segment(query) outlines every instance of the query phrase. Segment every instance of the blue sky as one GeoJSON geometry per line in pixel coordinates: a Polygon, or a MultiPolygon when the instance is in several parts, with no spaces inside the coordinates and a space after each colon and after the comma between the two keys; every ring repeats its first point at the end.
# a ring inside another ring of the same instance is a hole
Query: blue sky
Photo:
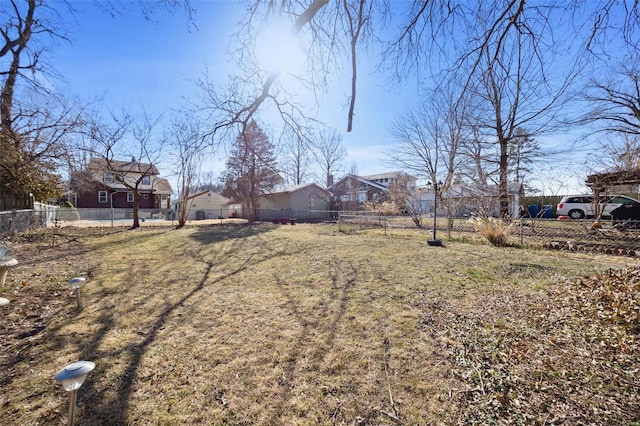
{"type": "MultiPolygon", "coordinates": [[[[71,2],[77,13],[70,34],[71,44],[62,44],[53,51],[53,66],[64,78],[62,84],[67,95],[78,97],[85,101],[102,97],[106,107],[115,110],[128,108],[134,111],[142,107],[152,115],[163,114],[164,118],[171,119],[173,109],[181,109],[186,99],[199,100],[202,92],[194,83],[207,70],[220,86],[227,81],[227,75],[234,73],[234,65],[227,52],[244,10],[236,1],[215,0],[191,2],[196,10],[192,23],[180,9],[172,12],[155,10],[152,22],[146,21],[135,2],[112,2],[117,7],[125,7],[118,16],[112,16],[105,10],[104,3],[77,0],[71,2]]],[[[393,120],[410,106],[419,101],[415,87],[410,79],[401,85],[388,85],[385,77],[374,69],[378,58],[372,57],[363,59],[359,69],[358,94],[354,127],[352,133],[346,133],[348,81],[333,80],[330,92],[321,105],[320,119],[343,134],[348,156],[343,163],[346,173],[355,162],[359,175],[373,174],[398,169],[385,162],[385,146],[393,143],[389,130],[393,120]]],[[[576,152],[565,156],[563,160],[537,166],[536,170],[544,182],[539,188],[548,195],[584,191],[582,181],[584,173],[584,154],[576,152]]],[[[220,175],[225,161],[221,155],[213,158],[204,167],[220,175]]],[[[559,135],[540,140],[543,144],[558,145],[569,141],[573,136],[559,135]]]]}
{"type": "MultiPolygon", "coordinates": [[[[160,10],[154,11],[153,22],[146,21],[134,3],[125,3],[128,7],[118,16],[112,17],[103,7],[92,1],[71,2],[76,10],[76,23],[70,36],[73,43],[59,46],[54,54],[54,67],[64,78],[65,93],[85,100],[101,98],[109,109],[118,110],[124,107],[135,110],[143,106],[147,112],[171,117],[173,109],[180,109],[185,99],[198,100],[202,91],[194,83],[205,71],[214,76],[219,84],[224,84],[227,75],[234,72],[233,65],[227,52],[231,39],[244,10],[236,1],[193,1],[197,11],[192,24],[181,10],[170,13],[160,10]]],[[[391,141],[387,131],[393,119],[408,106],[408,101],[415,90],[408,86],[387,86],[383,77],[375,73],[371,64],[363,63],[360,73],[356,115],[353,132],[346,134],[347,113],[346,96],[350,86],[337,83],[327,96],[322,108],[321,120],[343,134],[348,156],[344,161],[345,172],[355,163],[360,174],[372,174],[396,169],[384,162],[384,145],[391,141]]],[[[217,174],[221,172],[223,161],[212,157],[209,167],[217,174]]]]}

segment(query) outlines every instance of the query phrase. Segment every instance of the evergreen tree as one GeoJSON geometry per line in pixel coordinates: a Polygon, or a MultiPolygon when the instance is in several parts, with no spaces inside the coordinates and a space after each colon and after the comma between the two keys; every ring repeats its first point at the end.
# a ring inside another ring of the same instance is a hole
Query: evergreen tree
{"type": "Polygon", "coordinates": [[[255,210],[259,207],[258,198],[262,195],[271,191],[282,180],[276,168],[275,148],[261,128],[257,124],[255,120],[251,120],[243,131],[236,138],[232,147],[226,163],[226,174],[225,185],[222,195],[242,203],[248,223],[253,223],[255,219],[255,210]]]}

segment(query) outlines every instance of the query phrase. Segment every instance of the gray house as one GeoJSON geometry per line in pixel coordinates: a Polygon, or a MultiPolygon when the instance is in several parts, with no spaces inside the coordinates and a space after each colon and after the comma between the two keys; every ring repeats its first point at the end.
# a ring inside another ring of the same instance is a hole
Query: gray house
{"type": "Polygon", "coordinates": [[[272,221],[281,218],[294,218],[300,221],[318,221],[328,219],[330,206],[331,193],[318,185],[314,183],[309,183],[295,186],[287,187],[282,190],[263,195],[259,199],[259,207],[256,213],[256,219],[263,221],[272,221]]]}

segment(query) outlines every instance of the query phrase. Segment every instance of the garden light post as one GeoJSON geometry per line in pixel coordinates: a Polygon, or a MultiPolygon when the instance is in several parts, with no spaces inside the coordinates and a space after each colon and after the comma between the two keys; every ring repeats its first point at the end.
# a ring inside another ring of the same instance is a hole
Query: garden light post
{"type": "Polygon", "coordinates": [[[77,392],[84,382],[89,372],[91,372],[95,367],[95,363],[88,361],[79,361],[68,365],[57,373],[55,376],[56,380],[60,381],[66,391],[71,392],[68,417],[68,426],[74,426],[74,420],[77,396],[77,392]]]}
{"type": "Polygon", "coordinates": [[[8,254],[8,250],[0,246],[0,288],[4,287],[5,282],[9,268],[10,268],[18,264],[18,261],[14,258],[10,257],[8,254]]]}
{"type": "Polygon", "coordinates": [[[434,180],[433,186],[430,181],[427,185],[429,187],[433,187],[434,191],[434,208],[433,219],[434,217],[433,226],[433,238],[427,241],[429,246],[442,246],[442,240],[436,238],[437,214],[437,202],[439,186],[441,186],[443,182],[435,182],[434,180]]]}
{"type": "Polygon", "coordinates": [[[82,305],[80,295],[80,288],[86,281],[87,280],[83,277],[75,277],[71,279],[68,282],[71,288],[75,290],[77,301],[78,310],[82,310],[82,305]]]}

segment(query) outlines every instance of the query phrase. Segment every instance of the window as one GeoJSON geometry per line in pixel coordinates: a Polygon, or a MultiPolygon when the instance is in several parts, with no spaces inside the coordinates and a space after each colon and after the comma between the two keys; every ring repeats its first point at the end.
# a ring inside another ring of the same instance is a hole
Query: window
{"type": "Polygon", "coordinates": [[[132,192],[127,192],[127,202],[132,203],[134,200],[134,193],[132,192]]]}
{"type": "Polygon", "coordinates": [[[146,175],[144,176],[143,176],[142,180],[142,184],[145,185],[150,185],[150,176],[146,175]]]}
{"type": "Polygon", "coordinates": [[[114,183],[114,176],[112,172],[104,172],[103,178],[103,182],[106,183],[114,183]]]}
{"type": "Polygon", "coordinates": [[[107,191],[98,191],[98,202],[101,203],[107,203],[107,191]]]}
{"type": "Polygon", "coordinates": [[[315,200],[313,196],[313,194],[309,194],[308,197],[308,205],[311,206],[315,206],[315,200]]]}

